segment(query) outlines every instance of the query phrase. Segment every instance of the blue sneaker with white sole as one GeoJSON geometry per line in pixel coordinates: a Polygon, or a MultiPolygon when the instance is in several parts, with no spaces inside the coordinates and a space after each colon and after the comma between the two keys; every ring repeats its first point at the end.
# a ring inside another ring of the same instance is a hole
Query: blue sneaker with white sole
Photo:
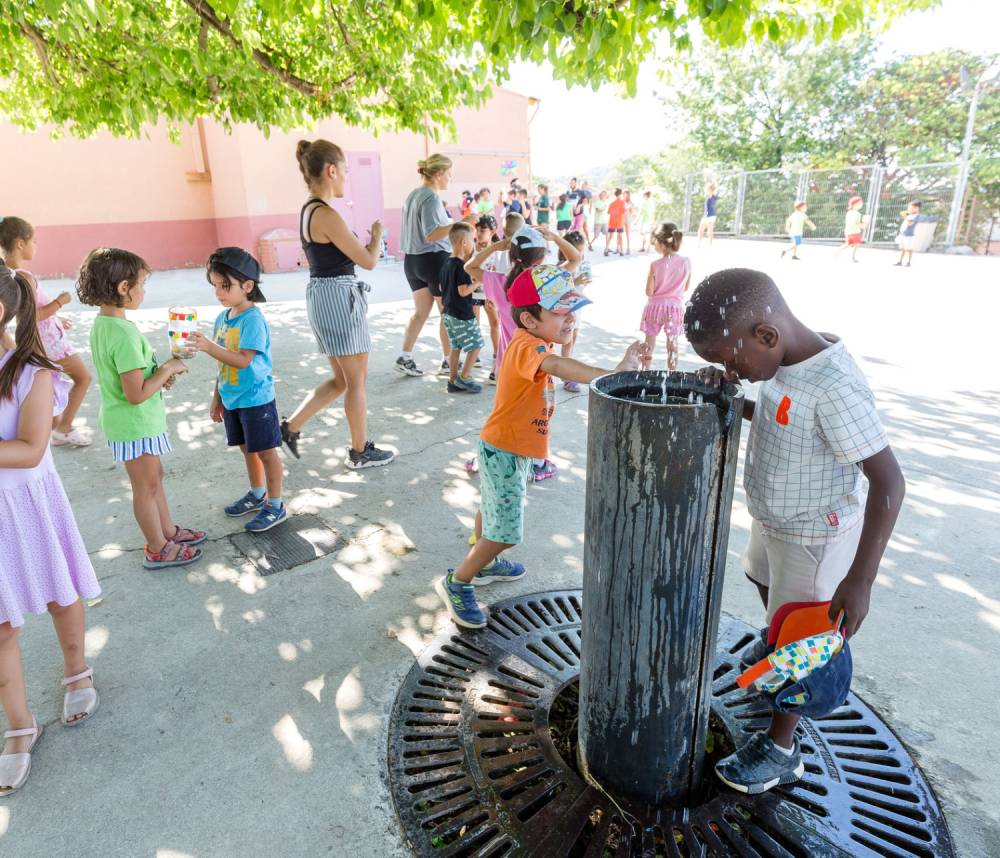
{"type": "Polygon", "coordinates": [[[266,495],[259,498],[250,490],[243,497],[223,509],[228,517],[239,517],[258,510],[264,505],[265,501],[266,495]]]}
{"type": "Polygon", "coordinates": [[[449,570],[446,576],[437,580],[434,585],[436,591],[444,602],[456,624],[465,628],[482,628],[486,626],[486,619],[476,600],[474,588],[471,584],[464,584],[453,579],[453,570],[449,570]]]}
{"type": "Polygon", "coordinates": [[[526,573],[525,566],[498,556],[494,563],[478,572],[472,583],[477,586],[487,585],[495,581],[512,581],[523,577],[526,573]]]}
{"type": "Polygon", "coordinates": [[[794,740],[793,752],[788,756],[780,750],[766,732],[757,732],[741,748],[715,765],[715,772],[719,779],[734,790],[751,795],[762,793],[778,785],[793,783],[802,777],[804,770],[798,738],[794,740]]]}
{"type": "Polygon", "coordinates": [[[283,503],[279,508],[269,503],[265,503],[255,517],[245,524],[245,529],[250,532],[257,533],[266,531],[276,526],[288,518],[287,509],[283,503]]]}

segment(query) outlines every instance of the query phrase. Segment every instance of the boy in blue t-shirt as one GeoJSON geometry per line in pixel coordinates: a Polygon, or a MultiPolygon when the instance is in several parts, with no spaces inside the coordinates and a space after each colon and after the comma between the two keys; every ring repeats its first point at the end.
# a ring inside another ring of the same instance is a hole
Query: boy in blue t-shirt
{"type": "Polygon", "coordinates": [[[273,381],[270,332],[264,315],[255,305],[266,300],[259,287],[260,265],[253,256],[238,247],[223,247],[212,253],[207,265],[207,279],[214,286],[217,299],[226,309],[216,318],[211,339],[195,332],[191,338],[192,347],[218,360],[218,374],[210,410],[213,421],[224,422],[228,446],[239,446],[245,457],[251,487],[247,494],[225,508],[226,515],[235,517],[257,512],[244,528],[255,533],[268,530],[286,519],[288,514],[281,497],[283,469],[278,453],[282,442],[273,381]]]}
{"type": "Polygon", "coordinates": [[[905,261],[905,267],[910,267],[913,253],[916,243],[916,225],[928,219],[921,214],[922,201],[910,201],[907,210],[901,212],[902,222],[899,235],[900,256],[895,266],[903,266],[905,261]]]}

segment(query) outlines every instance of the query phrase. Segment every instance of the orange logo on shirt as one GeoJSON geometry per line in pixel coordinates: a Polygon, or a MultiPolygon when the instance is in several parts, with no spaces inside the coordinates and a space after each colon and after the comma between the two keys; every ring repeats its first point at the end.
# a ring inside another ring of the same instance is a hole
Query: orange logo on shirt
{"type": "Polygon", "coordinates": [[[775,419],[778,424],[783,426],[787,426],[789,421],[788,417],[788,413],[792,403],[788,396],[784,396],[776,412],[775,419]]]}

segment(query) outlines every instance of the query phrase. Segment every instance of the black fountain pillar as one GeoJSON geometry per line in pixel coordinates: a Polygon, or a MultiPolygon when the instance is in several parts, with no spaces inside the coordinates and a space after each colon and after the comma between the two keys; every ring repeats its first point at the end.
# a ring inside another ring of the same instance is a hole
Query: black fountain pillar
{"type": "Polygon", "coordinates": [[[579,728],[579,757],[585,776],[613,794],[653,804],[682,804],[697,788],[702,776],[713,670],[742,415],[742,393],[733,384],[714,389],[690,374],[644,371],[611,374],[596,380],[590,387],[579,728]]]}

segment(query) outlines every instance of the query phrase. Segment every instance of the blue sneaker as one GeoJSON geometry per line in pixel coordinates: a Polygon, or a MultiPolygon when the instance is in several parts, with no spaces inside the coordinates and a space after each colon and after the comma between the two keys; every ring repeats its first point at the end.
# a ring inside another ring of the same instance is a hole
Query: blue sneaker
{"type": "Polygon", "coordinates": [[[769,646],[767,642],[768,628],[761,628],[759,635],[755,641],[745,653],[741,656],[739,665],[741,672],[746,670],[765,658],[773,651],[773,647],[769,646]]]}
{"type": "Polygon", "coordinates": [[[463,584],[453,579],[453,570],[449,570],[447,575],[435,582],[435,590],[444,602],[456,624],[465,628],[482,628],[486,626],[486,619],[476,600],[474,593],[474,587],[470,584],[463,584]]]}
{"type": "Polygon", "coordinates": [[[792,783],[800,779],[804,771],[798,738],[794,740],[793,753],[789,756],[779,750],[766,732],[757,732],[740,749],[716,764],[715,771],[720,780],[733,789],[746,794],[760,794],[778,785],[792,783]]]}
{"type": "Polygon", "coordinates": [[[506,581],[516,580],[525,576],[526,570],[522,564],[510,561],[499,556],[494,563],[478,572],[472,583],[477,586],[487,585],[497,580],[506,581]]]}
{"type": "Polygon", "coordinates": [[[254,518],[245,524],[245,529],[251,532],[258,533],[266,531],[285,521],[288,517],[287,509],[284,504],[278,508],[266,502],[254,518]]]}
{"type": "Polygon", "coordinates": [[[265,501],[266,495],[258,498],[254,495],[252,491],[248,491],[246,495],[232,504],[226,506],[224,510],[227,516],[232,517],[239,517],[251,512],[258,510],[264,505],[265,501]]]}

